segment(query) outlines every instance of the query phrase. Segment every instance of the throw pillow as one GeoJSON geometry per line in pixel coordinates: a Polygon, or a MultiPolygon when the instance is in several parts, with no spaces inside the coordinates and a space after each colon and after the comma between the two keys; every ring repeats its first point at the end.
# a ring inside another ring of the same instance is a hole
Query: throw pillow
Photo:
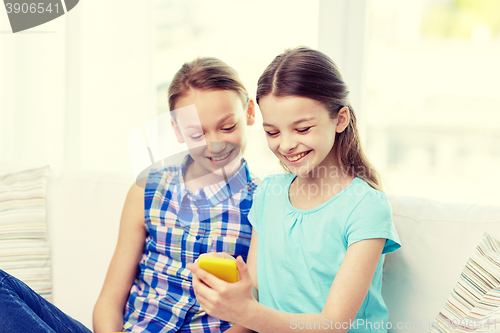
{"type": "Polygon", "coordinates": [[[445,305],[433,322],[431,332],[434,333],[440,333],[451,332],[455,333],[470,332],[500,332],[500,242],[493,238],[489,234],[485,233],[481,241],[468,261],[462,272],[458,282],[448,299],[445,305]]]}
{"type": "Polygon", "coordinates": [[[27,170],[0,176],[0,268],[24,282],[39,294],[50,301],[52,296],[50,250],[47,238],[45,197],[49,173],[49,166],[27,170]]]}

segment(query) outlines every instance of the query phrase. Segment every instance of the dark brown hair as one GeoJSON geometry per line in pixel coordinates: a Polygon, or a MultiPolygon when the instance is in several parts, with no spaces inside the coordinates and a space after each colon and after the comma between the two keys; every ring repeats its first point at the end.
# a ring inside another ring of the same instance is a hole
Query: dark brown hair
{"type": "Polygon", "coordinates": [[[357,128],[356,118],[353,109],[348,100],[349,93],[347,85],[334,62],[326,55],[319,51],[304,47],[298,47],[286,51],[275,58],[265,70],[258,80],[256,99],[257,103],[265,96],[272,94],[277,97],[292,96],[306,97],[321,102],[327,109],[331,118],[335,119],[342,107],[348,107],[350,118],[347,128],[342,133],[336,133],[335,143],[332,149],[336,155],[342,172],[357,176],[365,180],[374,188],[380,190],[381,186],[379,175],[369,162],[362,149],[357,128]]]}
{"type": "Polygon", "coordinates": [[[238,94],[242,101],[246,109],[249,98],[246,90],[236,71],[218,58],[212,57],[202,57],[186,63],[177,71],[169,87],[168,92],[169,107],[171,111],[175,110],[175,106],[178,99],[189,92],[190,89],[207,90],[233,90],[238,94]]]}

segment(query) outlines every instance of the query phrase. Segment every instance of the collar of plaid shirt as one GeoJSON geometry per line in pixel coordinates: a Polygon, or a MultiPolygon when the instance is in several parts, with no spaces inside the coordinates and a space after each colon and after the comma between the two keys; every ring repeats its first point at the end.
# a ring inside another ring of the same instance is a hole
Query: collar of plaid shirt
{"type": "Polygon", "coordinates": [[[246,160],[242,158],[240,167],[237,171],[222,181],[214,184],[209,185],[198,190],[193,193],[186,188],[183,176],[185,173],[187,167],[193,160],[189,153],[184,159],[181,166],[181,171],[179,174],[179,181],[180,187],[178,193],[178,202],[182,202],[182,201],[186,195],[191,194],[195,200],[200,199],[205,199],[209,204],[212,207],[224,201],[229,198],[235,193],[239,192],[244,187],[250,186],[251,178],[250,173],[249,173],[246,160]]]}

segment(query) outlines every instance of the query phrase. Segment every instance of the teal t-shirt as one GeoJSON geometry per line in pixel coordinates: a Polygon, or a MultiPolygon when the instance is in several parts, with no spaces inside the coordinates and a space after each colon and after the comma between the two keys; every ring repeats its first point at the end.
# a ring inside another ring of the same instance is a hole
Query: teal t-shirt
{"type": "MultiPolygon", "coordinates": [[[[399,238],[393,224],[391,206],[385,194],[372,188],[362,178],[355,178],[350,185],[324,203],[312,209],[302,210],[292,206],[289,199],[289,186],[295,178],[295,174],[280,174],[266,177],[258,187],[248,218],[258,235],[257,273],[259,292],[259,302],[271,308],[291,313],[320,313],[324,306],[334,279],[341,265],[347,249],[351,244],[365,239],[380,238],[387,239],[370,287],[367,295],[354,321],[358,325],[351,326],[350,332],[387,332],[385,324],[388,319],[388,312],[381,294],[382,270],[385,254],[397,250],[400,246],[399,238]]],[[[291,321],[291,327],[300,323],[291,321]]]]}

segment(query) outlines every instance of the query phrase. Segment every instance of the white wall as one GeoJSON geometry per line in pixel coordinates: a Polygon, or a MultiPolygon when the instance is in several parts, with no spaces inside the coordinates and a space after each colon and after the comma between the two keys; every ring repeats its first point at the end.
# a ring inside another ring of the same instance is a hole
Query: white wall
{"type": "Polygon", "coordinates": [[[52,22],[34,32],[27,32],[15,34],[4,32],[10,28],[5,11],[0,11],[1,24],[0,28],[4,33],[0,34],[0,161],[4,163],[17,164],[24,166],[40,166],[44,164],[63,165],[64,134],[65,104],[65,40],[66,36],[64,18],[52,22]]]}
{"type": "MultiPolygon", "coordinates": [[[[84,174],[99,173],[101,179],[114,179],[128,177],[131,185],[134,181],[128,153],[128,137],[134,128],[156,115],[156,93],[153,76],[154,26],[152,20],[151,1],[112,0],[108,1],[84,0],[64,16],[28,31],[12,34],[6,13],[0,9],[0,173],[49,164],[56,179],[67,179],[73,175],[86,179],[84,174]]],[[[65,216],[70,208],[67,204],[50,201],[49,236],[52,240],[52,270],[54,278],[54,303],[67,313],[91,327],[91,310],[96,297],[96,285],[102,286],[102,279],[116,241],[120,213],[124,197],[110,199],[118,205],[110,207],[113,221],[88,221],[80,216],[75,219],[58,221],[56,231],[50,217],[65,216]],[[98,259],[99,267],[95,267],[92,256],[96,256],[96,245],[107,250],[98,259]],[[80,268],[87,267],[86,274],[70,268],[76,266],[80,268]],[[110,244],[94,244],[99,239],[109,241],[110,244]],[[85,308],[83,317],[81,308],[85,308]]],[[[92,200],[77,203],[69,199],[70,204],[95,207],[92,200]]],[[[89,209],[89,216],[104,217],[107,213],[89,209]]],[[[73,188],[67,184],[66,196],[76,198],[71,192],[73,188]]],[[[106,193],[97,193],[96,200],[99,196],[106,197],[106,193]]]]}
{"type": "Polygon", "coordinates": [[[364,107],[365,80],[365,74],[367,35],[369,0],[320,0],[318,38],[318,49],[331,57],[339,69],[349,87],[349,96],[351,104],[355,111],[358,119],[362,119],[364,107]]]}
{"type": "MultiPolygon", "coordinates": [[[[0,162],[24,166],[34,166],[49,164],[60,171],[99,171],[129,175],[133,181],[128,153],[127,137],[134,128],[155,115],[155,91],[152,77],[153,67],[153,28],[150,1],[88,1],[82,1],[70,12],[55,20],[30,30],[15,34],[0,34],[1,63],[0,70],[0,162]]],[[[2,13],[1,30],[10,29],[6,15],[2,13]]]]}

